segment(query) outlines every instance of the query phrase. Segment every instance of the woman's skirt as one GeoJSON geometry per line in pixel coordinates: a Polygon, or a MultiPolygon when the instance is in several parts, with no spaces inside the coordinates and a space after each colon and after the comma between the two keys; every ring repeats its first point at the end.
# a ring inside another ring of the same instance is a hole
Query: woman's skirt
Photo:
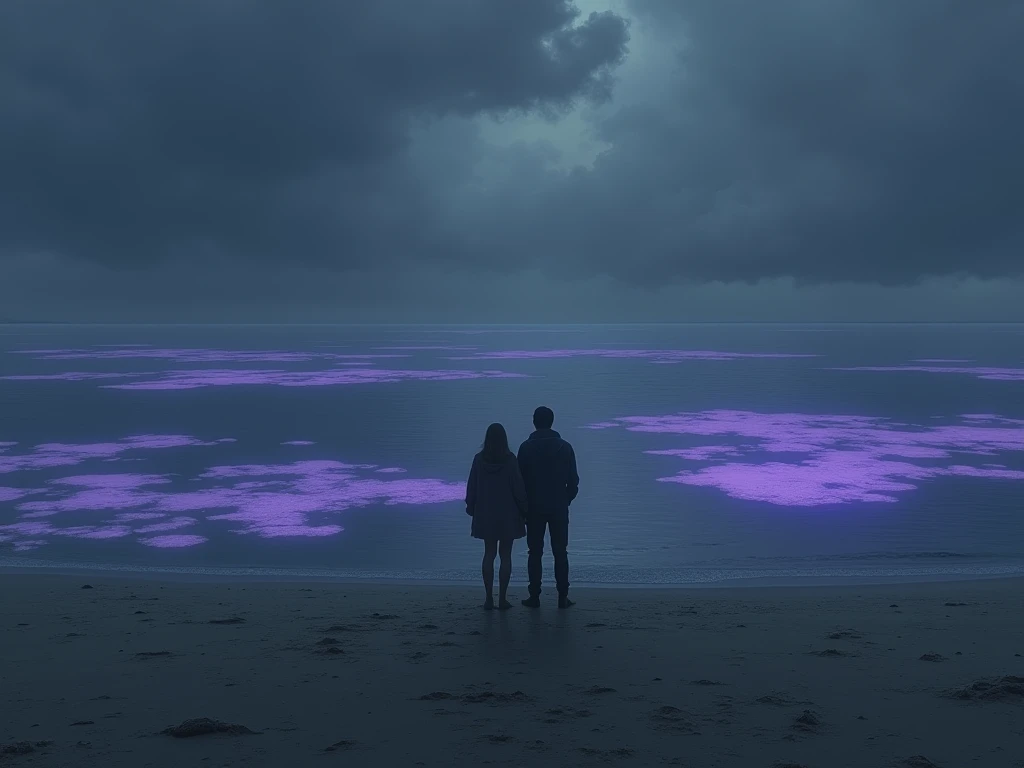
{"type": "Polygon", "coordinates": [[[475,538],[487,541],[510,541],[522,538],[526,535],[525,525],[520,515],[489,515],[486,510],[477,509],[472,521],[471,535],[475,538]]]}

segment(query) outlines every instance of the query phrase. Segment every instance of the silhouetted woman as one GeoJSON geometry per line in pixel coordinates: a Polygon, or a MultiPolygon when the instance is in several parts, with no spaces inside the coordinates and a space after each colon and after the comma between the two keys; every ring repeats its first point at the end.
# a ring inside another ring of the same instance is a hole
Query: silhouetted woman
{"type": "Polygon", "coordinates": [[[509,448],[506,431],[500,423],[494,423],[488,427],[482,449],[474,457],[467,487],[466,497],[467,513],[473,517],[471,535],[485,542],[482,572],[486,593],[485,609],[493,609],[494,558],[500,553],[498,609],[503,610],[512,607],[507,598],[507,590],[511,575],[511,557],[514,540],[525,536],[525,520],[527,509],[525,488],[516,457],[509,448]]]}

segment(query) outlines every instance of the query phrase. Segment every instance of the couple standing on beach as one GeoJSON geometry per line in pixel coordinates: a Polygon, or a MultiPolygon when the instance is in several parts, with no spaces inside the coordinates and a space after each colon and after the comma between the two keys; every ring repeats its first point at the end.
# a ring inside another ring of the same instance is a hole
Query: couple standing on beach
{"type": "Polygon", "coordinates": [[[512,570],[511,557],[514,540],[526,536],[528,548],[529,598],[522,601],[523,606],[537,608],[540,604],[544,542],[547,533],[553,556],[559,608],[570,608],[574,603],[568,597],[568,540],[569,506],[578,494],[579,480],[573,447],[552,429],[554,417],[552,409],[541,406],[533,414],[534,432],[521,445],[517,456],[510,450],[505,429],[500,423],[491,424],[487,429],[482,449],[474,457],[467,485],[466,502],[467,513],[472,517],[472,536],[485,542],[482,571],[486,594],[485,609],[495,609],[493,596],[494,560],[500,555],[498,610],[512,608],[506,596],[512,570]]]}

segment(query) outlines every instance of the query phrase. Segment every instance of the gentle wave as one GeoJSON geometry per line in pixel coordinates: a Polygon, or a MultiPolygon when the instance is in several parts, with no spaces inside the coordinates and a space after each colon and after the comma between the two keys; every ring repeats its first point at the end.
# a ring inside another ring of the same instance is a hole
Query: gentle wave
{"type": "MultiPolygon", "coordinates": [[[[1024,575],[1024,563],[987,564],[847,568],[841,567],[804,568],[675,568],[671,569],[589,568],[584,567],[573,570],[573,584],[580,586],[632,587],[653,586],[702,586],[761,583],[802,585],[877,582],[893,582],[993,578],[1024,575]]],[[[74,572],[107,572],[122,575],[159,576],[200,580],[213,579],[276,581],[419,582],[452,584],[475,583],[480,577],[475,570],[435,570],[389,571],[327,569],[282,569],[251,567],[197,567],[147,566],[122,564],[63,562],[0,556],[0,568],[16,570],[63,573],[74,572]]]]}
{"type": "Polygon", "coordinates": [[[884,562],[901,561],[914,562],[935,560],[944,562],[950,560],[992,561],[997,560],[1002,562],[1024,560],[1024,554],[1008,553],[994,554],[981,552],[925,551],[917,552],[880,551],[876,552],[817,555],[805,555],[763,556],[753,555],[729,559],[719,559],[694,562],[689,565],[716,568],[730,566],[744,567],[744,564],[767,564],[776,563],[804,568],[805,564],[860,562],[884,562]]]}

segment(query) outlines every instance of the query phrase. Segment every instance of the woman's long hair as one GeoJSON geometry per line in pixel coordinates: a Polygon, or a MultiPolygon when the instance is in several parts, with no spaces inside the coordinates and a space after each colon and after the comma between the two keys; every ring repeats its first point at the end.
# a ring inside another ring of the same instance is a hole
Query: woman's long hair
{"type": "Polygon", "coordinates": [[[499,423],[493,423],[487,428],[483,445],[480,452],[482,459],[488,463],[497,464],[503,462],[511,453],[505,428],[499,423]]]}

